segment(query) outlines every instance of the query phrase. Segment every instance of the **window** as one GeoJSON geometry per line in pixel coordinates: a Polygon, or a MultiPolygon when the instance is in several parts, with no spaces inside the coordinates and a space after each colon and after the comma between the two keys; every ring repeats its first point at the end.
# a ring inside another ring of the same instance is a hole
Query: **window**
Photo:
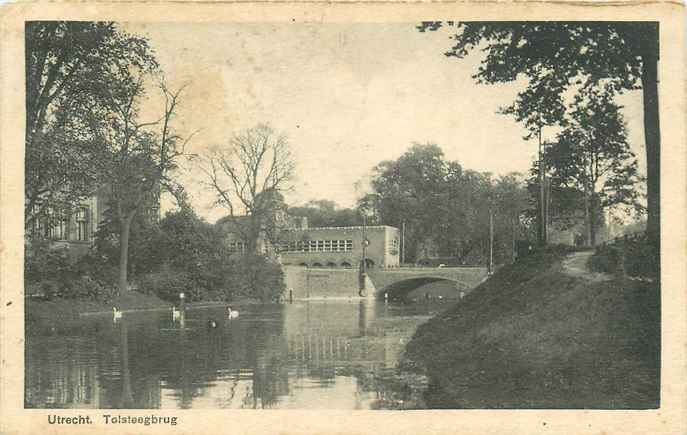
{"type": "Polygon", "coordinates": [[[298,241],[283,241],[279,244],[281,252],[307,252],[348,252],[352,251],[353,244],[353,240],[300,240],[298,241]]]}
{"type": "Polygon", "coordinates": [[[390,239],[390,244],[389,242],[388,250],[389,254],[394,255],[398,254],[399,241],[398,238],[392,238],[394,239],[390,239]]]}
{"type": "Polygon", "coordinates": [[[82,241],[87,241],[88,239],[87,229],[88,219],[88,209],[85,207],[79,207],[76,214],[76,234],[77,240],[82,241]]]}
{"type": "Polygon", "coordinates": [[[58,212],[53,210],[49,210],[48,213],[47,224],[45,227],[45,234],[47,238],[54,240],[65,240],[68,238],[67,227],[68,222],[63,212],[58,212]]]}
{"type": "Polygon", "coordinates": [[[229,252],[233,254],[236,253],[243,253],[245,247],[243,242],[241,241],[231,241],[233,242],[229,242],[229,252]]]}

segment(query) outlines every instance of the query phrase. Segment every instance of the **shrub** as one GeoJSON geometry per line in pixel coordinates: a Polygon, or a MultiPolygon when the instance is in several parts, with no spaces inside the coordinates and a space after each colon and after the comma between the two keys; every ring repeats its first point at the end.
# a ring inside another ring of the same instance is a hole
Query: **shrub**
{"type": "Polygon", "coordinates": [[[627,244],[627,249],[625,261],[625,267],[626,273],[630,276],[657,278],[660,266],[660,256],[655,247],[647,242],[635,242],[627,244]]]}
{"type": "Polygon", "coordinates": [[[599,247],[596,252],[590,259],[589,265],[591,270],[598,272],[611,273],[622,273],[624,267],[624,271],[628,276],[641,277],[656,278],[658,274],[660,262],[660,256],[654,247],[645,240],[630,240],[628,241],[621,241],[615,244],[599,247]]]}
{"type": "Polygon", "coordinates": [[[238,296],[242,296],[256,298],[263,302],[276,301],[283,295],[285,288],[283,273],[281,266],[271,261],[263,256],[253,255],[239,257],[233,260],[233,265],[235,272],[229,284],[226,288],[226,292],[227,298],[238,296]]]}
{"type": "Polygon", "coordinates": [[[137,279],[137,283],[141,292],[155,295],[161,299],[172,302],[178,302],[179,298],[179,293],[185,293],[187,301],[192,301],[201,299],[201,295],[198,289],[194,285],[187,273],[167,270],[167,271],[156,272],[143,275],[137,279]]]}
{"type": "Polygon", "coordinates": [[[55,281],[60,285],[66,285],[78,275],[76,269],[72,263],[66,247],[58,247],[52,246],[50,242],[44,239],[36,239],[27,247],[25,258],[25,279],[27,283],[41,282],[47,280],[55,281]]]}
{"type": "Polygon", "coordinates": [[[92,299],[111,300],[114,295],[114,286],[107,286],[87,275],[85,275],[74,280],[63,289],[61,297],[72,299],[92,299]]]}

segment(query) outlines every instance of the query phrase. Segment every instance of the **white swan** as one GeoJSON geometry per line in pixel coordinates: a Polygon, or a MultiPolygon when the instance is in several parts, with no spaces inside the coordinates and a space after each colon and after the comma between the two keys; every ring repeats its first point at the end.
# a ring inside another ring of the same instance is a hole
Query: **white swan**
{"type": "Polygon", "coordinates": [[[122,318],[122,312],[120,311],[115,307],[113,307],[113,321],[115,321],[115,322],[122,318]]]}
{"type": "Polygon", "coordinates": [[[176,321],[180,319],[181,317],[181,311],[177,310],[177,309],[174,305],[172,308],[172,317],[173,321],[176,321]]]}
{"type": "Polygon", "coordinates": [[[239,317],[239,311],[235,310],[232,310],[231,306],[227,307],[227,315],[229,319],[231,319],[239,317]]]}

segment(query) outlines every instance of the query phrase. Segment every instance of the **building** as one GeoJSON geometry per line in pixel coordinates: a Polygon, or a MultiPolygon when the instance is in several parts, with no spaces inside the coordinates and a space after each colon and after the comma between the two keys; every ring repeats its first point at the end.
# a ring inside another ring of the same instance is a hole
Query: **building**
{"type": "MultiPolygon", "coordinates": [[[[99,225],[106,219],[105,213],[108,208],[109,196],[109,189],[104,186],[94,192],[92,196],[86,199],[68,212],[53,209],[49,209],[44,217],[37,219],[30,230],[30,236],[37,236],[51,241],[53,246],[57,248],[67,247],[70,253],[77,257],[85,254],[93,246],[99,225]]],[[[144,207],[142,212],[150,221],[157,222],[160,216],[160,198],[158,192],[153,198],[148,207],[144,207]]]]}
{"type": "MultiPolygon", "coordinates": [[[[220,228],[225,237],[225,241],[229,249],[232,254],[241,254],[245,253],[246,247],[246,242],[244,238],[249,231],[244,230],[250,226],[250,221],[248,216],[225,216],[217,221],[215,225],[220,228]]],[[[294,229],[308,229],[308,223],[307,217],[296,217],[289,215],[282,210],[277,210],[274,215],[273,224],[275,232],[280,232],[285,229],[289,230],[294,229]]],[[[276,257],[278,248],[272,243],[268,239],[267,235],[268,231],[263,229],[260,233],[256,242],[256,248],[258,252],[271,257],[276,257]]]]}
{"type": "Polygon", "coordinates": [[[278,250],[282,265],[297,265],[309,267],[358,267],[363,258],[363,247],[366,240],[365,253],[366,263],[368,267],[386,268],[399,266],[399,229],[389,226],[353,226],[345,227],[296,228],[282,230],[278,250]]]}
{"type": "MultiPolygon", "coordinates": [[[[399,267],[399,229],[389,226],[309,227],[306,217],[291,216],[280,212],[275,218],[279,229],[276,236],[277,242],[268,240],[264,232],[258,237],[257,246],[258,252],[278,260],[284,265],[315,267],[358,268],[363,258],[363,240],[367,240],[365,251],[366,263],[368,267],[399,267]]],[[[223,217],[216,223],[226,235],[225,240],[231,253],[237,255],[245,253],[245,243],[238,228],[247,220],[245,216],[223,217]]]]}

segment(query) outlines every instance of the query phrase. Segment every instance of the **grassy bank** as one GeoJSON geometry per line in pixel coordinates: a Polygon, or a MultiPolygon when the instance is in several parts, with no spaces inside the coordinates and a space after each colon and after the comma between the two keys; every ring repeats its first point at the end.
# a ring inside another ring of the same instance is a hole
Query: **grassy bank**
{"type": "Polygon", "coordinates": [[[155,296],[140,293],[136,291],[130,291],[117,297],[112,302],[105,302],[89,299],[70,299],[58,298],[51,300],[43,300],[27,298],[25,309],[27,327],[58,323],[65,324],[77,321],[82,313],[105,312],[111,312],[113,307],[123,310],[142,309],[167,308],[172,307],[170,303],[162,300],[155,296]]]}
{"type": "Polygon", "coordinates": [[[426,374],[431,381],[425,398],[431,408],[652,408],[658,407],[660,344],[660,295],[656,284],[608,277],[605,281],[567,274],[561,262],[567,253],[562,249],[550,249],[532,255],[512,265],[504,267],[450,310],[421,326],[407,347],[402,365],[406,369],[426,374]]]}

